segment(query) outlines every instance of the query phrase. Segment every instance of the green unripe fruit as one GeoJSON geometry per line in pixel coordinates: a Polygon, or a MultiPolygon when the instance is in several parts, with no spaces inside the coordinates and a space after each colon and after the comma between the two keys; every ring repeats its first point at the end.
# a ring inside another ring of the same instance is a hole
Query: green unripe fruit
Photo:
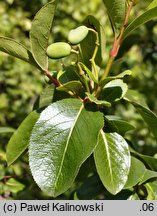
{"type": "Polygon", "coordinates": [[[71,51],[71,47],[68,43],[62,42],[57,42],[55,43],[54,43],[48,46],[47,51],[46,51],[48,56],[53,59],[57,59],[65,57],[69,55],[70,55],[71,51]]]}
{"type": "Polygon", "coordinates": [[[74,44],[79,44],[87,35],[89,31],[89,29],[85,26],[81,26],[77,28],[70,31],[68,36],[68,40],[70,43],[76,45],[74,44]]]}

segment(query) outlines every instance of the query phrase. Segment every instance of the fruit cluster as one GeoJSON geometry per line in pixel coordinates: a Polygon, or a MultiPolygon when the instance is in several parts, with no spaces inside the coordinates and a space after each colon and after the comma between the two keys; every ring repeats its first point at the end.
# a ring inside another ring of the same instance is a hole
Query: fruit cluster
{"type": "Polygon", "coordinates": [[[69,43],[64,42],[60,42],[52,43],[52,44],[48,46],[47,50],[47,54],[49,58],[54,59],[58,59],[63,58],[70,55],[73,50],[71,46],[72,45],[76,45],[80,43],[87,35],[90,29],[85,26],[79,26],[78,28],[74,29],[69,32],[68,39],[69,43]]]}

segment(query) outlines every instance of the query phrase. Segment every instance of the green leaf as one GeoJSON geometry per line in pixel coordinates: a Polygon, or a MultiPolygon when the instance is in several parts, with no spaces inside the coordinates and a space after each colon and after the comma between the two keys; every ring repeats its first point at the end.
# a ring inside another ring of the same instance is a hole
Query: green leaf
{"type": "Polygon", "coordinates": [[[42,92],[35,102],[34,107],[33,105],[33,110],[39,109],[40,108],[45,107],[49,105],[53,102],[55,89],[54,85],[51,83],[51,85],[47,85],[43,90],[42,92]]]}
{"type": "Polygon", "coordinates": [[[156,181],[149,183],[145,184],[145,186],[147,190],[148,193],[147,200],[157,200],[157,181],[156,181]]]}
{"type": "Polygon", "coordinates": [[[132,90],[128,89],[127,93],[125,95],[124,99],[130,102],[138,103],[143,106],[143,107],[148,108],[147,104],[146,103],[144,95],[143,95],[137,91],[136,90],[132,90]]]}
{"type": "MultiPolygon", "coordinates": [[[[93,29],[93,28],[97,31],[99,36],[99,40],[100,46],[99,46],[97,54],[95,59],[95,63],[99,66],[101,67],[102,62],[104,53],[105,53],[105,46],[106,46],[105,42],[106,42],[104,30],[102,26],[99,21],[94,16],[90,15],[88,16],[87,16],[83,23],[86,26],[93,29]]],[[[87,68],[91,69],[91,62],[89,61],[92,57],[93,56],[96,45],[95,43],[96,41],[96,37],[95,33],[94,33],[90,31],[85,39],[80,43],[81,49],[82,58],[84,63],[87,67],[87,68]]]]}
{"type": "Polygon", "coordinates": [[[157,171],[157,158],[155,158],[151,156],[140,154],[133,150],[131,150],[132,153],[136,156],[137,156],[143,160],[152,170],[157,171]]]}
{"type": "Polygon", "coordinates": [[[121,135],[124,136],[126,132],[130,131],[131,130],[135,129],[134,126],[127,122],[123,120],[118,119],[114,119],[113,116],[105,116],[105,124],[104,128],[105,132],[116,132],[121,135]]]}
{"type": "Polygon", "coordinates": [[[81,200],[89,200],[96,199],[102,192],[103,190],[104,192],[104,187],[101,182],[100,177],[99,179],[98,175],[92,175],[90,176],[86,179],[85,179],[81,185],[81,186],[76,189],[77,197],[81,200]]]}
{"type": "Polygon", "coordinates": [[[126,200],[140,200],[140,199],[136,193],[134,194],[133,194],[126,200]]]}
{"type": "Polygon", "coordinates": [[[0,35],[0,51],[4,52],[14,57],[18,58],[35,66],[36,66],[36,62],[35,62],[31,53],[25,46],[14,40],[10,38],[5,37],[1,37],[0,35]]]}
{"type": "Polygon", "coordinates": [[[102,99],[107,101],[110,102],[116,101],[121,99],[122,98],[123,98],[126,93],[128,89],[128,88],[127,84],[122,81],[123,80],[117,79],[115,80],[113,80],[109,82],[104,86],[101,97],[102,99]]]}
{"type": "Polygon", "coordinates": [[[103,126],[103,116],[100,112],[96,112],[90,111],[89,106],[87,110],[79,99],[65,99],[64,100],[58,101],[47,107],[41,114],[39,119],[35,125],[33,129],[32,134],[30,139],[29,158],[30,166],[32,174],[36,182],[41,189],[51,195],[55,197],[60,194],[66,191],[70,187],[74,180],[78,172],[80,167],[85,160],[90,156],[94,149],[97,144],[98,135],[100,130],[103,126]]]}
{"type": "Polygon", "coordinates": [[[104,185],[109,192],[113,194],[116,194],[121,191],[125,184],[127,180],[129,172],[130,166],[130,154],[128,145],[124,139],[123,137],[116,133],[107,133],[105,134],[101,129],[101,131],[98,144],[94,152],[94,156],[97,170],[101,180],[104,185]]]}
{"type": "Polygon", "coordinates": [[[140,182],[140,184],[141,184],[152,178],[157,178],[157,172],[150,170],[146,169],[143,177],[140,182]]]}
{"type": "Polygon", "coordinates": [[[141,182],[141,181],[143,178],[145,174],[146,170],[145,165],[139,160],[133,157],[131,157],[131,165],[129,174],[128,179],[124,187],[125,189],[130,188],[134,186],[140,182],[141,182]]]}
{"type": "Polygon", "coordinates": [[[107,9],[107,12],[109,16],[114,32],[118,35],[119,34],[121,29],[124,24],[126,13],[126,0],[103,0],[104,3],[107,9]]]}
{"type": "Polygon", "coordinates": [[[72,66],[68,66],[64,68],[64,71],[59,72],[57,78],[61,84],[64,84],[71,81],[75,80],[79,80],[79,75],[77,71],[76,67],[71,65],[72,66]]]}
{"type": "Polygon", "coordinates": [[[145,12],[130,23],[125,30],[123,36],[123,40],[133,31],[136,29],[140,26],[149,21],[157,17],[157,7],[155,7],[145,12]]]}
{"type": "Polygon", "coordinates": [[[90,101],[98,105],[103,105],[109,107],[112,105],[108,102],[104,100],[99,100],[93,95],[89,93],[86,93],[87,96],[90,101]]]}
{"type": "Polygon", "coordinates": [[[157,141],[157,116],[150,110],[145,108],[138,104],[134,103],[133,104],[136,109],[141,115],[144,121],[146,122],[150,129],[157,141]]]}
{"type": "Polygon", "coordinates": [[[109,76],[103,80],[98,84],[102,87],[103,87],[109,82],[113,80],[119,79],[123,79],[125,76],[133,74],[132,73],[132,71],[130,70],[125,70],[125,71],[121,73],[116,76],[109,76]]]}
{"type": "Polygon", "coordinates": [[[6,183],[7,189],[13,193],[18,193],[18,192],[23,190],[25,187],[26,186],[15,179],[14,178],[10,178],[6,183]]]}
{"type": "Polygon", "coordinates": [[[91,154],[90,157],[88,157],[86,161],[82,164],[80,168],[77,176],[75,180],[75,182],[84,182],[86,178],[87,179],[90,175],[91,177],[91,174],[95,173],[96,169],[94,159],[93,154],[91,154]]]}
{"type": "Polygon", "coordinates": [[[83,70],[88,74],[89,78],[95,82],[96,83],[98,83],[98,81],[95,77],[93,73],[85,66],[87,65],[85,65],[81,62],[79,63],[83,70]]]}
{"type": "Polygon", "coordinates": [[[32,112],[31,112],[24,120],[18,128],[14,133],[9,141],[8,145],[7,146],[7,152],[6,154],[8,165],[10,165],[15,162],[28,147],[29,143],[30,136],[34,125],[35,125],[35,123],[39,117],[40,113],[40,110],[36,111],[36,110],[32,112]]]}
{"type": "Polygon", "coordinates": [[[14,128],[8,127],[0,127],[0,134],[1,134],[5,133],[3,134],[8,133],[12,133],[16,130],[14,128]]]}
{"type": "MultiPolygon", "coordinates": [[[[133,98],[133,100],[127,95],[125,95],[125,99],[132,103],[132,104],[140,114],[145,122],[146,122],[150,129],[157,141],[157,130],[156,132],[157,126],[157,117],[150,109],[149,111],[149,107],[148,109],[143,102],[141,104],[140,102],[140,98],[138,102],[134,102],[135,101],[133,98]]],[[[136,100],[137,101],[137,99],[140,97],[137,97],[136,100]]]]}
{"type": "Polygon", "coordinates": [[[156,7],[157,7],[157,0],[153,0],[149,5],[147,8],[148,10],[153,8],[156,7]]]}
{"type": "Polygon", "coordinates": [[[50,105],[53,101],[54,91],[55,89],[54,84],[53,86],[52,84],[48,86],[44,89],[39,98],[39,108],[44,107],[50,105]]]}
{"type": "Polygon", "coordinates": [[[57,0],[54,0],[49,2],[39,10],[34,19],[32,23],[32,25],[30,33],[30,39],[32,51],[34,58],[39,66],[44,70],[47,70],[48,68],[48,57],[46,53],[46,50],[48,46],[48,42],[51,29],[54,15],[55,10],[57,2],[57,0]]]}
{"type": "Polygon", "coordinates": [[[72,81],[71,81],[64,84],[56,88],[58,89],[56,90],[68,92],[71,91],[77,94],[78,95],[82,92],[84,92],[84,89],[81,82],[79,81],[74,81],[76,80],[72,81]]]}

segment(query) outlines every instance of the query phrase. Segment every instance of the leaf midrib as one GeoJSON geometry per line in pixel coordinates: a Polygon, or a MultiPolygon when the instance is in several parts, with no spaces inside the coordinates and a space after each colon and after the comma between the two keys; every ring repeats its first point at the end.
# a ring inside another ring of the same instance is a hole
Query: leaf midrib
{"type": "Polygon", "coordinates": [[[109,167],[110,177],[111,175],[111,181],[113,185],[113,174],[111,166],[111,162],[109,150],[107,143],[108,143],[106,137],[105,138],[105,133],[101,130],[102,137],[104,141],[104,145],[106,150],[107,159],[109,167]]]}
{"type": "Polygon", "coordinates": [[[67,140],[65,149],[63,155],[61,162],[60,168],[57,176],[56,179],[54,186],[54,192],[56,187],[57,189],[57,185],[59,177],[61,173],[64,161],[65,156],[68,148],[70,138],[74,128],[79,117],[81,112],[82,112],[83,108],[84,108],[83,104],[82,104],[77,115],[72,127],[71,127],[67,140]]]}

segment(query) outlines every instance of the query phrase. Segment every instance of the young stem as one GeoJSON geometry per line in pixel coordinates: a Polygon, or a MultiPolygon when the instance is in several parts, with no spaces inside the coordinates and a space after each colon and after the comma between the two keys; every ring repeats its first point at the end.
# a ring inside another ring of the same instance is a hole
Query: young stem
{"type": "Polygon", "coordinates": [[[45,74],[55,86],[56,87],[58,87],[60,85],[59,81],[52,76],[51,75],[49,71],[47,70],[43,71],[45,72],[45,74]]]}
{"type": "MultiPolygon", "coordinates": [[[[122,28],[118,37],[117,38],[115,34],[113,45],[110,52],[110,56],[107,64],[103,74],[100,81],[102,81],[108,76],[112,65],[114,60],[115,59],[117,55],[122,42],[122,40],[123,34],[128,22],[131,11],[134,5],[135,0],[133,0],[129,5],[127,11],[123,27],[122,28]]],[[[99,85],[95,93],[95,95],[98,97],[101,91],[101,87],[99,85]]]]}
{"type": "Polygon", "coordinates": [[[96,44],[92,58],[91,57],[90,61],[93,67],[96,79],[98,80],[98,73],[95,62],[95,59],[100,45],[99,40],[99,36],[97,31],[91,28],[88,29],[96,35],[96,40],[95,44],[96,44]]]}
{"type": "Polygon", "coordinates": [[[107,65],[102,76],[101,81],[105,79],[108,75],[109,73],[113,62],[118,53],[120,46],[121,46],[123,34],[128,22],[131,10],[132,10],[134,3],[134,1],[133,1],[129,4],[125,19],[124,24],[118,37],[115,36],[114,39],[113,45],[110,52],[110,57],[108,61],[107,65]]]}
{"type": "Polygon", "coordinates": [[[84,72],[81,67],[79,63],[79,61],[77,64],[79,71],[81,78],[82,76],[82,81],[85,85],[85,87],[88,93],[90,93],[90,89],[88,83],[86,75],[85,76],[84,72]]]}

